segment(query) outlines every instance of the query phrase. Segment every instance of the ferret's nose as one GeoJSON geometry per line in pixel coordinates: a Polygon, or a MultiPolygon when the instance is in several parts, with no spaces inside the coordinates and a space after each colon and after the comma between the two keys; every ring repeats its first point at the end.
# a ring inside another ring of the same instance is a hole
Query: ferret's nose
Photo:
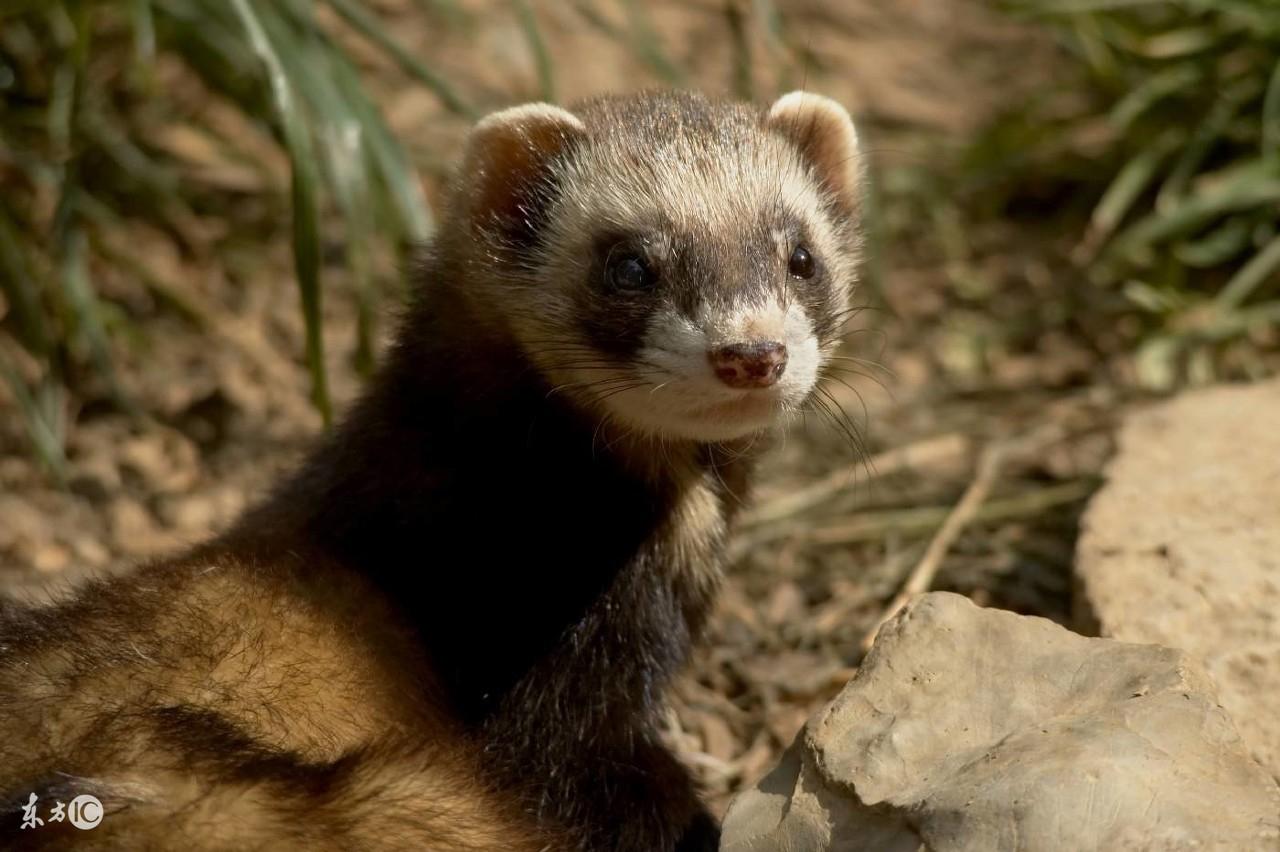
{"type": "Polygon", "coordinates": [[[763,388],[771,386],[777,382],[784,372],[787,364],[787,351],[784,343],[773,341],[724,346],[709,353],[711,364],[718,378],[728,386],[738,389],[763,388]]]}

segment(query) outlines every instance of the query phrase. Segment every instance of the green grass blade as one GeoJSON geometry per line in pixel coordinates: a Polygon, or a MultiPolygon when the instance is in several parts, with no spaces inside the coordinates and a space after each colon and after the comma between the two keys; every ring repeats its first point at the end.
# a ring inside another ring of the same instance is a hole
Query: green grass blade
{"type": "Polygon", "coordinates": [[[449,82],[408,51],[387,33],[382,24],[369,12],[354,0],[327,0],[328,4],[357,31],[386,51],[408,73],[436,94],[446,108],[455,113],[471,118],[479,117],[477,110],[463,99],[449,82]]]}
{"type": "Polygon", "coordinates": [[[154,62],[156,50],[156,33],[151,0],[130,0],[130,9],[134,39],[134,47],[135,61],[142,65],[149,65],[154,62]]]}
{"type": "Polygon", "coordinates": [[[354,68],[325,32],[316,26],[310,6],[297,1],[284,4],[285,16],[259,16],[267,38],[274,45],[283,71],[318,126],[314,136],[322,154],[323,174],[341,213],[346,232],[345,252],[354,287],[357,306],[356,366],[363,374],[372,371],[377,294],[373,279],[369,246],[375,235],[374,197],[390,202],[383,208],[393,213],[394,230],[413,240],[425,238],[431,224],[420,184],[378,110],[369,99],[354,68]],[[375,182],[383,191],[375,194],[375,182]]]}
{"type": "Polygon", "coordinates": [[[555,102],[555,90],[553,66],[549,52],[535,13],[528,0],[512,0],[519,18],[520,26],[534,58],[537,71],[541,101],[555,102]]]}
{"type": "Polygon", "coordinates": [[[1250,216],[1241,216],[1229,217],[1225,222],[1202,238],[1177,245],[1174,250],[1176,258],[1187,266],[1204,269],[1211,268],[1224,264],[1241,254],[1250,244],[1255,225],[1250,216]]]}
{"type": "Polygon", "coordinates": [[[16,18],[35,10],[44,8],[48,4],[49,0],[7,0],[4,4],[0,6],[0,22],[2,22],[7,18],[16,18]]]}
{"type": "Polygon", "coordinates": [[[1136,52],[1149,59],[1166,60],[1185,57],[1215,47],[1219,44],[1222,33],[1212,26],[1189,26],[1184,28],[1160,32],[1142,39],[1135,47],[1136,52]]]}
{"type": "Polygon", "coordinates": [[[179,195],[178,178],[174,172],[156,162],[146,153],[125,133],[104,116],[86,108],[81,114],[78,129],[87,142],[111,159],[122,173],[129,175],[131,181],[138,185],[138,189],[150,195],[158,206],[170,206],[179,195]]]}
{"type": "Polygon", "coordinates": [[[789,35],[786,18],[774,0],[752,0],[754,20],[759,22],[758,27],[768,53],[777,64],[777,73],[768,93],[771,98],[805,85],[810,69],[816,69],[821,66],[813,57],[807,56],[811,48],[807,42],[795,43],[789,35]]]}
{"type": "Polygon", "coordinates": [[[64,293],[74,314],[77,329],[83,336],[96,370],[104,381],[117,405],[129,413],[136,413],[135,408],[125,396],[116,376],[108,337],[102,318],[101,307],[94,292],[88,273],[88,242],[84,230],[72,225],[65,237],[61,260],[60,277],[64,293]]]}
{"type": "Polygon", "coordinates": [[[457,0],[415,0],[415,4],[423,14],[440,18],[449,26],[454,27],[470,25],[472,15],[461,7],[457,0]]]}
{"type": "Polygon", "coordinates": [[[1198,84],[1204,75],[1202,71],[1195,63],[1183,63],[1150,75],[1146,80],[1117,102],[1110,115],[1111,122],[1119,133],[1125,133],[1136,120],[1161,101],[1198,84]]]}
{"type": "Polygon", "coordinates": [[[625,38],[625,34],[622,29],[605,15],[596,9],[592,0],[571,0],[571,4],[580,17],[588,24],[603,34],[621,42],[625,38]]]}
{"type": "Polygon", "coordinates": [[[1162,140],[1147,147],[1122,167],[1105,192],[1093,212],[1088,240],[1096,245],[1110,236],[1129,212],[1140,196],[1152,183],[1159,168],[1177,143],[1176,138],[1166,136],[1162,140]]]}
{"type": "Polygon", "coordinates": [[[370,100],[361,83],[357,72],[344,55],[332,54],[334,81],[344,91],[348,104],[364,126],[366,146],[381,183],[393,206],[399,226],[398,230],[408,240],[420,243],[428,238],[434,227],[432,214],[423,190],[421,182],[400,142],[386,124],[376,105],[370,100]]]}
{"type": "Polygon", "coordinates": [[[1137,251],[1150,250],[1153,245],[1174,238],[1190,234],[1209,224],[1222,215],[1280,203],[1280,179],[1255,177],[1246,174],[1244,178],[1191,197],[1169,210],[1152,214],[1132,225],[1118,237],[1113,245],[1123,254],[1131,254],[1137,251]]]}
{"type": "Polygon", "coordinates": [[[1178,158],[1158,191],[1155,202],[1156,209],[1167,210],[1185,195],[1193,179],[1201,169],[1216,144],[1220,142],[1240,107],[1242,100],[1232,97],[1222,97],[1215,102],[1205,120],[1197,124],[1178,158]]]}
{"type": "Polygon", "coordinates": [[[1045,0],[1015,0],[1010,5],[1014,11],[1038,15],[1058,15],[1067,16],[1091,12],[1112,11],[1150,6],[1158,6],[1167,5],[1171,0],[1060,0],[1056,2],[1045,2],[1045,0]]]}
{"type": "Polygon", "coordinates": [[[67,464],[62,442],[57,431],[50,423],[32,391],[27,385],[4,349],[0,346],[0,371],[9,387],[21,413],[25,429],[37,455],[50,474],[65,488],[67,481],[67,464]]]}
{"type": "Polygon", "coordinates": [[[263,96],[253,76],[244,74],[244,69],[254,67],[256,55],[243,36],[243,27],[232,5],[222,0],[152,0],[155,10],[160,17],[168,47],[181,54],[186,62],[209,84],[237,102],[247,115],[259,117],[270,104],[269,98],[263,96]]]}
{"type": "Polygon", "coordinates": [[[306,358],[312,381],[312,398],[327,427],[332,421],[332,406],[329,398],[321,319],[319,211],[317,195],[318,181],[312,144],[304,116],[282,62],[259,17],[247,0],[232,0],[255,52],[265,68],[291,164],[291,196],[293,215],[293,252],[306,330],[306,358]]]}
{"type": "Polygon", "coordinates": [[[1280,62],[1278,62],[1271,74],[1264,99],[1264,103],[1262,115],[1262,152],[1264,157],[1280,154],[1280,62]]]}
{"type": "Polygon", "coordinates": [[[738,2],[728,2],[725,7],[725,21],[730,33],[730,54],[732,90],[737,98],[748,101],[754,99],[753,66],[746,13],[738,2]]]}
{"type": "Polygon", "coordinates": [[[357,329],[356,366],[365,375],[373,369],[373,325],[375,297],[367,245],[373,236],[369,161],[366,153],[365,128],[335,81],[332,65],[333,52],[316,27],[307,10],[300,9],[294,12],[305,29],[303,34],[295,34],[278,19],[269,19],[263,23],[276,28],[270,34],[274,42],[289,47],[281,55],[292,78],[320,118],[318,139],[322,146],[328,181],[343,218],[346,231],[345,250],[357,300],[357,329]]]}
{"type": "Polygon", "coordinates": [[[783,17],[774,0],[752,0],[756,16],[762,23],[763,34],[773,50],[781,52],[785,45],[785,31],[783,17]]]}
{"type": "MultiPolygon", "coordinates": [[[[413,242],[422,242],[428,237],[433,227],[432,216],[419,179],[402,145],[387,125],[378,107],[370,98],[361,81],[359,73],[344,52],[337,47],[323,30],[314,27],[311,18],[299,10],[294,12],[304,26],[308,26],[313,37],[325,46],[326,67],[315,72],[333,82],[334,90],[324,95],[326,104],[330,98],[340,99],[334,106],[359,121],[362,127],[363,142],[385,194],[389,196],[399,234],[413,242]]],[[[313,78],[315,73],[302,75],[303,81],[313,78]]]]}
{"type": "MultiPolygon", "coordinates": [[[[385,150],[371,155],[369,141],[381,146],[391,137],[376,108],[367,100],[354,69],[345,68],[345,59],[315,24],[309,9],[296,2],[289,7],[303,34],[296,34],[277,20],[268,35],[279,44],[291,44],[291,50],[281,52],[288,73],[320,119],[319,141],[323,148],[328,182],[341,213],[345,228],[345,252],[354,287],[357,309],[357,333],[355,365],[362,374],[372,373],[377,294],[374,284],[369,247],[375,236],[374,185],[385,150]]],[[[420,237],[418,221],[402,217],[396,230],[413,238],[420,237]]],[[[393,175],[405,188],[421,189],[418,182],[406,165],[404,177],[393,175]]],[[[411,215],[425,210],[425,199],[412,198],[422,204],[411,215]]]]}
{"type": "Polygon", "coordinates": [[[1280,237],[1276,237],[1237,272],[1222,289],[1215,300],[1217,306],[1224,311],[1232,311],[1240,307],[1262,283],[1280,274],[1280,237]]]}
{"type": "Polygon", "coordinates": [[[1069,25],[1073,46],[1082,61],[1086,63],[1094,76],[1101,80],[1114,80],[1118,75],[1118,64],[1116,52],[1106,38],[1096,16],[1085,14],[1080,14],[1072,18],[1069,25]]]}
{"type": "Polygon", "coordinates": [[[574,9],[582,19],[600,32],[625,46],[646,64],[667,84],[675,86],[683,85],[685,76],[679,67],[668,58],[662,48],[643,7],[632,0],[624,0],[624,10],[627,16],[626,26],[617,24],[596,8],[593,0],[572,0],[574,9]]]}
{"type": "Polygon", "coordinates": [[[60,41],[68,50],[68,58],[55,73],[55,90],[49,109],[49,131],[65,160],[61,170],[59,194],[52,227],[57,277],[74,322],[72,333],[84,341],[94,367],[117,406],[136,415],[136,409],[126,397],[117,378],[100,305],[89,277],[88,258],[88,240],[80,221],[86,195],[81,182],[81,145],[77,134],[85,123],[83,119],[89,48],[91,39],[90,10],[87,5],[78,4],[68,10],[58,6],[50,11],[50,22],[60,41]]]}
{"type": "Polygon", "coordinates": [[[863,229],[865,234],[864,241],[863,281],[874,295],[879,304],[887,304],[885,262],[889,229],[885,222],[880,171],[873,162],[867,170],[863,191],[862,214],[863,229]]]}
{"type": "Polygon", "coordinates": [[[53,72],[52,79],[51,94],[47,111],[46,131],[53,150],[67,156],[72,149],[72,117],[75,99],[76,72],[72,63],[63,63],[53,72]]]}
{"type": "Polygon", "coordinates": [[[346,255],[353,281],[357,304],[357,341],[355,357],[356,368],[363,375],[371,375],[374,365],[373,342],[376,298],[367,244],[372,240],[370,192],[367,177],[365,153],[360,125],[353,121],[333,130],[340,135],[328,144],[335,194],[346,225],[346,255]]]}
{"type": "Polygon", "coordinates": [[[623,4],[626,11],[629,31],[627,35],[635,52],[669,85],[682,86],[686,80],[686,76],[679,66],[668,57],[654,28],[644,5],[634,0],[624,0],[623,4]]]}
{"type": "Polygon", "coordinates": [[[52,351],[53,340],[42,308],[40,294],[32,274],[25,244],[29,237],[20,233],[6,210],[0,207],[0,287],[14,316],[22,344],[35,356],[42,359],[48,357],[52,351]]]}
{"type": "MultiPolygon", "coordinates": [[[[347,262],[356,294],[356,369],[361,375],[370,376],[374,370],[374,336],[378,299],[369,258],[369,243],[372,239],[369,191],[362,168],[339,168],[339,174],[335,183],[339,206],[343,213],[343,219],[347,226],[347,262]]],[[[362,156],[362,150],[353,150],[346,156],[353,161],[362,156]]],[[[346,140],[354,146],[358,144],[358,137],[354,134],[346,140]]]]}

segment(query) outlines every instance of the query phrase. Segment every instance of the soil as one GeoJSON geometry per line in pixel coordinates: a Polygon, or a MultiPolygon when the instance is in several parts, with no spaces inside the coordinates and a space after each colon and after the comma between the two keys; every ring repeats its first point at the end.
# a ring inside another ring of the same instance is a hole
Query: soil
{"type": "MultiPolygon", "coordinates": [[[[868,309],[850,326],[848,371],[830,390],[849,419],[845,429],[813,418],[791,434],[766,466],[755,511],[742,530],[708,640],[674,693],[668,735],[699,774],[717,808],[771,766],[808,717],[838,691],[859,664],[867,638],[974,476],[976,459],[993,442],[1010,450],[981,509],[949,547],[930,586],[1017,611],[1070,620],[1070,568],[1079,512],[1111,448],[1111,420],[1129,392],[1106,333],[1090,326],[1058,236],[1010,221],[966,233],[960,255],[941,251],[934,219],[912,223],[888,193],[882,219],[888,237],[864,292],[868,309]]],[[[289,244],[285,164],[265,133],[205,89],[179,62],[162,61],[150,137],[184,163],[181,179],[193,200],[162,227],[126,216],[103,248],[134,259],[137,274],[94,268],[99,293],[123,327],[115,354],[125,391],[140,413],[122,414],[90,376],[78,383],[67,410],[70,487],[58,489],[35,460],[11,399],[0,404],[0,581],[22,595],[174,550],[222,527],[298,456],[322,425],[310,403],[289,244]]],[[[856,114],[877,172],[929,167],[1002,104],[1037,85],[1053,66],[1044,39],[973,1],[871,0],[785,3],[788,42],[776,43],[749,26],[749,62],[734,52],[725,2],[648,3],[656,36],[691,84],[719,92],[734,86],[762,99],[799,85],[838,98],[856,114]]],[[[466,3],[469,24],[420,13],[443,4],[382,0],[374,4],[403,42],[485,107],[539,98],[537,68],[511,3],[466,3]]],[[[626,3],[546,3],[536,7],[551,57],[556,99],[658,84],[652,64],[606,30],[626,20],[626,3]],[[601,25],[585,23],[579,8],[588,5],[604,17],[601,25]]],[[[348,34],[393,126],[408,141],[432,201],[467,124],[368,45],[348,34]]],[[[357,393],[355,298],[334,237],[324,311],[331,383],[339,407],[357,393]]],[[[395,263],[383,258],[381,269],[388,311],[397,291],[395,263]]]]}

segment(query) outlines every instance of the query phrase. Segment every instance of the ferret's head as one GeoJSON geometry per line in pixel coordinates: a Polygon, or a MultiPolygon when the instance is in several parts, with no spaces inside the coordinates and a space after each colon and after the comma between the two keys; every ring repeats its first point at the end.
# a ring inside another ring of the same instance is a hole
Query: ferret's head
{"type": "Polygon", "coordinates": [[[854,284],[858,237],[861,161],[854,127],[845,109],[825,97],[804,93],[787,94],[764,110],[683,93],[598,98],[566,109],[538,103],[509,109],[485,117],[471,132],[455,204],[473,250],[468,253],[488,307],[498,313],[554,389],[622,427],[665,438],[720,442],[759,432],[805,406],[835,348],[854,284]]]}

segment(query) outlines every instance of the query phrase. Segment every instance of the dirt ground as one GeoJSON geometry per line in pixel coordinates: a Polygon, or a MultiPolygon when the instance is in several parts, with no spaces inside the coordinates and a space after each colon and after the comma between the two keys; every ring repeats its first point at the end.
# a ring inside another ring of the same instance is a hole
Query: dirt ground
{"type": "MultiPolygon", "coordinates": [[[[959,256],[939,251],[935,221],[905,222],[890,198],[882,217],[888,235],[864,294],[868,308],[849,328],[849,367],[830,391],[850,418],[851,434],[814,418],[792,433],[766,466],[757,503],[739,532],[730,574],[707,642],[675,693],[668,734],[699,773],[717,807],[768,768],[814,710],[836,693],[857,667],[867,638],[912,570],[940,555],[929,544],[966,491],[980,508],[947,549],[931,585],[1022,612],[1071,620],[1070,569],[1078,513],[1110,451],[1112,419],[1131,396],[1111,328],[1085,308],[1057,237],[1011,221],[966,234],[959,256]]],[[[289,252],[285,165],[264,134],[207,92],[177,63],[165,62],[153,139],[186,163],[183,179],[199,198],[165,230],[126,218],[107,247],[136,259],[140,274],[98,273],[100,291],[127,327],[116,352],[126,390],[142,413],[121,415],[88,380],[68,413],[71,483],[59,491],[34,461],[10,400],[0,402],[0,580],[22,595],[172,550],[222,527],[306,446],[321,424],[308,401],[301,326],[289,252]],[[210,142],[208,128],[242,152],[238,158],[210,142]]],[[[930,163],[999,107],[1050,73],[1045,43],[972,0],[871,0],[783,3],[791,45],[776,43],[749,25],[749,64],[736,61],[724,1],[650,4],[656,35],[692,85],[723,92],[745,66],[758,99],[799,85],[838,98],[856,114],[878,173],[930,163]]],[[[537,68],[510,4],[471,2],[468,24],[425,18],[410,0],[376,2],[398,36],[479,103],[494,106],[538,97],[537,68]]],[[[608,32],[626,16],[625,4],[593,3],[604,19],[587,23],[574,3],[537,3],[558,99],[658,83],[651,64],[608,32]]],[[[390,120],[408,141],[432,200],[466,125],[367,46],[354,40],[390,120]]],[[[335,249],[325,311],[332,385],[339,404],[356,394],[354,298],[335,249]]],[[[395,268],[385,264],[386,290],[395,295],[395,268]]]]}

